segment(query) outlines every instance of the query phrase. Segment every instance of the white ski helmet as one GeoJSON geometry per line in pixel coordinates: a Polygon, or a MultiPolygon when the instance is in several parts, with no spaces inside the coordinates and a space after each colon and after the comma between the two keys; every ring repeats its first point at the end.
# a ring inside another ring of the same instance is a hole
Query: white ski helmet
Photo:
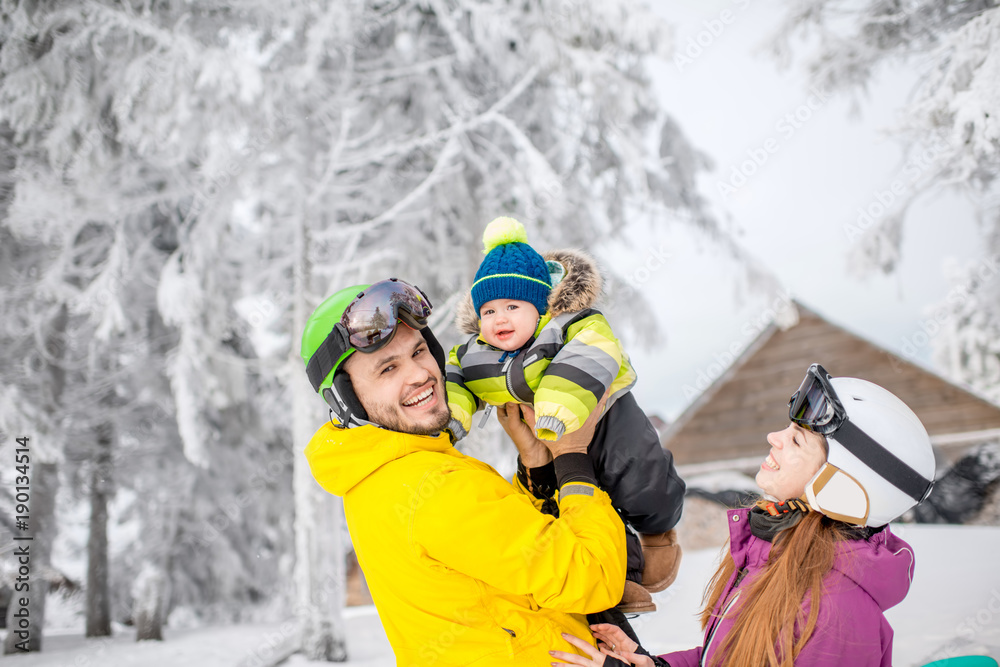
{"type": "Polygon", "coordinates": [[[832,518],[856,525],[878,527],[895,519],[926,498],[932,489],[935,472],[935,459],[928,434],[914,412],[892,393],[870,381],[854,378],[833,378],[818,364],[813,364],[799,389],[789,402],[791,420],[803,427],[826,436],[829,450],[827,461],[806,485],[806,499],[811,508],[832,518]]]}

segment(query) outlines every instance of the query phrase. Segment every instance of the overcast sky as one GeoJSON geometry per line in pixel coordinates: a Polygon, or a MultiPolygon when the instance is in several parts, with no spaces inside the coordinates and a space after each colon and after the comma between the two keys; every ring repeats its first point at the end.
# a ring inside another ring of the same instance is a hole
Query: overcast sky
{"type": "MultiPolygon", "coordinates": [[[[790,294],[834,322],[897,352],[917,330],[929,307],[945,298],[949,287],[943,269],[947,259],[964,262],[978,259],[980,242],[971,204],[959,194],[922,195],[910,210],[905,227],[902,262],[894,275],[859,278],[849,270],[849,226],[858,222],[858,209],[889,198],[893,181],[908,182],[901,144],[887,133],[908,97],[918,72],[914,66],[883,69],[853,118],[849,96],[811,97],[800,61],[784,72],[764,50],[783,15],[779,2],[716,0],[677,2],[654,0],[653,7],[676,28],[676,52],[698,54],[687,63],[657,61],[653,68],[654,83],[665,108],[678,120],[689,139],[715,162],[714,170],[701,176],[700,190],[714,204],[716,215],[737,230],[741,245],[771,271],[790,294]],[[761,164],[734,193],[720,194],[719,186],[754,155],[761,164]],[[692,38],[709,45],[687,51],[692,38]]],[[[666,248],[672,256],[666,266],[653,272],[642,287],[657,306],[657,318],[666,335],[666,344],[653,350],[629,349],[640,378],[635,393],[647,412],[675,418],[689,401],[684,392],[733,343],[748,344],[760,314],[781,292],[745,300],[735,288],[739,274],[728,259],[708,242],[676,230],[651,232],[636,230],[636,244],[601,258],[623,270],[642,265],[654,248],[666,248]]],[[[918,348],[917,360],[930,364],[932,345],[918,348]]]]}

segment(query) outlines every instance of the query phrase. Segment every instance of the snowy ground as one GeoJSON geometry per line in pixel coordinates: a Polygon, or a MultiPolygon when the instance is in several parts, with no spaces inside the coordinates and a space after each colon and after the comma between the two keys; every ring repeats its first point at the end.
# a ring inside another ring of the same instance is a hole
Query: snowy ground
{"type": "MultiPolygon", "coordinates": [[[[1000,569],[997,565],[1000,548],[1000,528],[986,527],[894,525],[894,530],[913,545],[917,558],[916,575],[908,598],[887,615],[895,630],[894,665],[906,667],[953,655],[984,654],[1000,659],[1000,569]]],[[[137,665],[152,667],[261,667],[277,652],[284,639],[280,625],[268,626],[241,626],[168,632],[168,641],[135,643],[127,630],[111,640],[85,640],[77,635],[61,634],[47,636],[44,653],[15,656],[6,663],[14,667],[129,667],[137,665]]],[[[677,582],[668,590],[655,596],[660,611],[634,619],[634,626],[647,648],[658,653],[694,646],[702,637],[695,617],[718,551],[709,549],[686,554],[677,582]]],[[[346,619],[351,667],[387,667],[395,663],[377,615],[372,607],[349,608],[346,619]]],[[[295,655],[284,664],[299,667],[313,664],[295,655]]]]}

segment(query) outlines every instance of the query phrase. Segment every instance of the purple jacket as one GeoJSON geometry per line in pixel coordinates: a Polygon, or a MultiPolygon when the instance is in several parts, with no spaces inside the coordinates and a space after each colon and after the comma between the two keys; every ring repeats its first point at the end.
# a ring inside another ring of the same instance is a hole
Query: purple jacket
{"type": "MultiPolygon", "coordinates": [[[[854,667],[891,667],[892,629],[882,613],[902,601],[908,592],[914,569],[913,551],[907,543],[891,533],[888,527],[867,540],[854,540],[841,543],[832,570],[825,580],[824,595],[820,604],[819,615],[813,634],[794,662],[798,666],[809,667],[850,665],[854,667]]],[[[772,543],[751,535],[748,508],[728,511],[732,553],[737,569],[715,610],[716,615],[721,605],[729,605],[751,577],[766,566],[772,543]],[[743,567],[747,570],[739,586],[733,587],[737,576],[743,567]]],[[[734,623],[730,619],[712,620],[707,627],[702,647],[661,656],[673,667],[696,667],[702,664],[703,652],[707,664],[734,623]]]]}

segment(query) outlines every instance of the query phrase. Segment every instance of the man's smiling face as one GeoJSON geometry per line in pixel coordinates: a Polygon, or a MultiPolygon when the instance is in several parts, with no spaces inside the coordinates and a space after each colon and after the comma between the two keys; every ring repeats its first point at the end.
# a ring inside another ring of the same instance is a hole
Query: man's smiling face
{"type": "Polygon", "coordinates": [[[344,363],[355,393],[368,414],[369,420],[393,431],[422,435],[437,433],[446,427],[450,419],[443,375],[423,336],[417,331],[400,322],[393,338],[388,345],[370,354],[355,352],[344,363]]]}

